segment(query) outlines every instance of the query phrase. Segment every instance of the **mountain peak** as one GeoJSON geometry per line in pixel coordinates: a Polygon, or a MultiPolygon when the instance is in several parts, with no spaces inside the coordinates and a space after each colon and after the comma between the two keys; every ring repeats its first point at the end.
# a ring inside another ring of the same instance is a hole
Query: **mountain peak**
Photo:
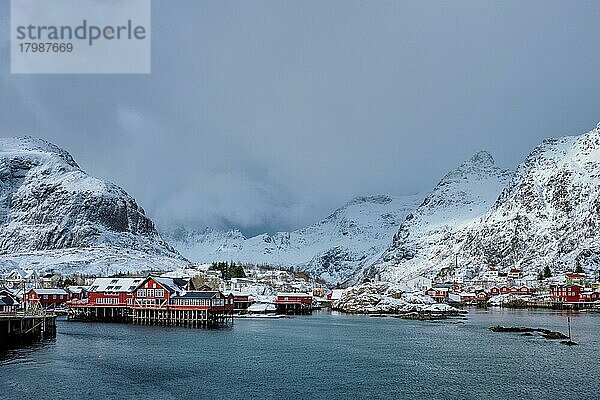
{"type": "Polygon", "coordinates": [[[485,150],[481,150],[481,151],[476,152],[467,162],[471,164],[475,164],[483,166],[491,166],[495,165],[495,162],[492,156],[489,152],[485,150]]]}
{"type": "Polygon", "coordinates": [[[68,270],[72,267],[80,268],[77,272],[94,270],[98,265],[108,268],[121,268],[115,260],[119,259],[124,265],[135,264],[134,268],[139,269],[151,267],[148,260],[153,259],[159,269],[164,265],[183,265],[188,262],[162,240],[153,223],[134,199],[118,186],[91,176],[82,171],[69,153],[61,148],[43,139],[32,137],[14,137],[0,139],[0,228],[0,271],[6,265],[4,261],[8,260],[27,265],[37,262],[50,252],[56,256],[55,260],[41,263],[46,267],[68,270]],[[90,261],[92,252],[94,260],[90,261]]]}
{"type": "Polygon", "coordinates": [[[50,156],[53,155],[57,156],[73,167],[79,169],[79,166],[69,152],[54,144],[44,139],[31,136],[21,136],[19,137],[14,137],[0,138],[0,154],[5,155],[9,155],[18,153],[21,154],[26,153],[27,155],[42,154],[50,156]]]}
{"type": "Polygon", "coordinates": [[[388,195],[374,195],[370,196],[358,196],[352,199],[347,205],[357,205],[367,203],[381,204],[385,204],[389,203],[393,201],[392,197],[388,195]]]}

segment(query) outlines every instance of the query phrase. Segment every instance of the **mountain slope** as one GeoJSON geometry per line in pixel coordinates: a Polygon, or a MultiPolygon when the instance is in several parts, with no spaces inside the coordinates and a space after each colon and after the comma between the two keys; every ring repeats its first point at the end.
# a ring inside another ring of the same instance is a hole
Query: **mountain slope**
{"type": "Polygon", "coordinates": [[[517,170],[514,177],[493,206],[482,218],[466,228],[458,234],[459,247],[458,252],[465,259],[461,268],[471,275],[479,274],[482,265],[519,266],[532,278],[547,265],[556,271],[571,271],[578,265],[588,270],[597,270],[600,264],[600,157],[600,123],[595,129],[583,135],[546,140],[533,150],[517,170]]]}
{"type": "Polygon", "coordinates": [[[189,232],[183,229],[170,233],[167,237],[181,253],[193,261],[208,262],[223,260],[289,266],[305,271],[332,284],[344,282],[354,276],[377,257],[391,239],[395,231],[406,215],[414,209],[420,199],[419,195],[396,197],[382,196],[358,197],[335,211],[324,220],[302,229],[291,232],[279,232],[273,235],[263,234],[246,239],[239,231],[222,232],[209,229],[198,232],[189,232]]]}
{"type": "Polygon", "coordinates": [[[434,274],[442,268],[452,265],[455,261],[456,233],[470,224],[486,212],[496,199],[504,186],[508,183],[511,173],[496,166],[490,153],[483,151],[477,153],[454,170],[446,174],[416,210],[406,218],[393,238],[392,243],[383,254],[366,272],[365,276],[371,278],[379,277],[386,281],[399,281],[420,274],[434,274]]]}
{"type": "Polygon", "coordinates": [[[110,269],[118,265],[123,270],[141,268],[159,267],[163,265],[186,264],[185,260],[161,238],[150,219],[145,215],[144,211],[124,190],[113,184],[91,177],[83,172],[68,152],[43,140],[29,137],[0,139],[0,267],[4,269],[23,264],[36,263],[45,268],[58,267],[68,269],[72,267],[89,272],[89,267],[110,269]]]}

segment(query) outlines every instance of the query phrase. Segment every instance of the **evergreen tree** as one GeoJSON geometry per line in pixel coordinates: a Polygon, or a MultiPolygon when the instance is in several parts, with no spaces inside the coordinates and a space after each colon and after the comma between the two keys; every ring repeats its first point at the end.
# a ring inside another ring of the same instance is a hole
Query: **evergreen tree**
{"type": "Polygon", "coordinates": [[[242,266],[243,265],[238,265],[232,264],[230,274],[232,278],[245,278],[246,276],[245,272],[242,266]]]}
{"type": "Polygon", "coordinates": [[[545,266],[543,274],[544,278],[550,278],[552,275],[551,271],[549,266],[545,266]]]}

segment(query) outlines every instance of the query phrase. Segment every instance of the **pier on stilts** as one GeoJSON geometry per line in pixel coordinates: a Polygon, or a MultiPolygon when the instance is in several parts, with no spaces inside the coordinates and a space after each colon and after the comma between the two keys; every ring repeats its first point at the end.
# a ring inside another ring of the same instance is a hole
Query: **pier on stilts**
{"type": "Polygon", "coordinates": [[[233,324],[234,299],[232,294],[226,295],[219,291],[203,290],[189,290],[189,286],[177,279],[151,276],[147,278],[97,278],[91,286],[88,299],[68,301],[68,320],[77,321],[116,322],[131,323],[142,325],[180,326],[189,327],[206,327],[210,328],[233,324]]]}
{"type": "Polygon", "coordinates": [[[0,343],[5,343],[39,339],[46,337],[52,337],[56,335],[56,315],[49,313],[39,312],[41,313],[20,313],[0,314],[0,343]]]}
{"type": "Polygon", "coordinates": [[[233,312],[212,311],[207,309],[160,309],[134,308],[132,320],[133,324],[148,325],[179,326],[196,328],[199,327],[217,327],[225,325],[233,324],[233,312]]]}
{"type": "Polygon", "coordinates": [[[124,323],[131,322],[131,310],[126,307],[117,307],[95,306],[82,305],[80,302],[70,306],[67,316],[67,320],[74,321],[101,322],[113,322],[124,323]]]}

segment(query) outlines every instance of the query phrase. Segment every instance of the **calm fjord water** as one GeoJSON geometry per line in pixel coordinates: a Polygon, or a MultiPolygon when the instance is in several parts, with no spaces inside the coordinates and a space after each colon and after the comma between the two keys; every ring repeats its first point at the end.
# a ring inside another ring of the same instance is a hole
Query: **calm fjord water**
{"type": "Polygon", "coordinates": [[[467,320],[460,323],[456,320],[425,322],[334,314],[319,311],[312,316],[278,320],[236,320],[233,328],[225,330],[209,330],[59,321],[57,338],[38,346],[8,351],[0,357],[0,399],[29,399],[42,397],[52,399],[191,399],[208,398],[231,399],[333,399],[343,398],[452,399],[505,398],[518,399],[599,398],[600,392],[598,356],[600,352],[599,314],[575,314],[571,317],[575,340],[581,344],[570,348],[554,341],[508,333],[492,333],[486,329],[495,324],[543,327],[566,332],[566,315],[549,311],[506,310],[486,311],[471,310],[467,320]]]}

